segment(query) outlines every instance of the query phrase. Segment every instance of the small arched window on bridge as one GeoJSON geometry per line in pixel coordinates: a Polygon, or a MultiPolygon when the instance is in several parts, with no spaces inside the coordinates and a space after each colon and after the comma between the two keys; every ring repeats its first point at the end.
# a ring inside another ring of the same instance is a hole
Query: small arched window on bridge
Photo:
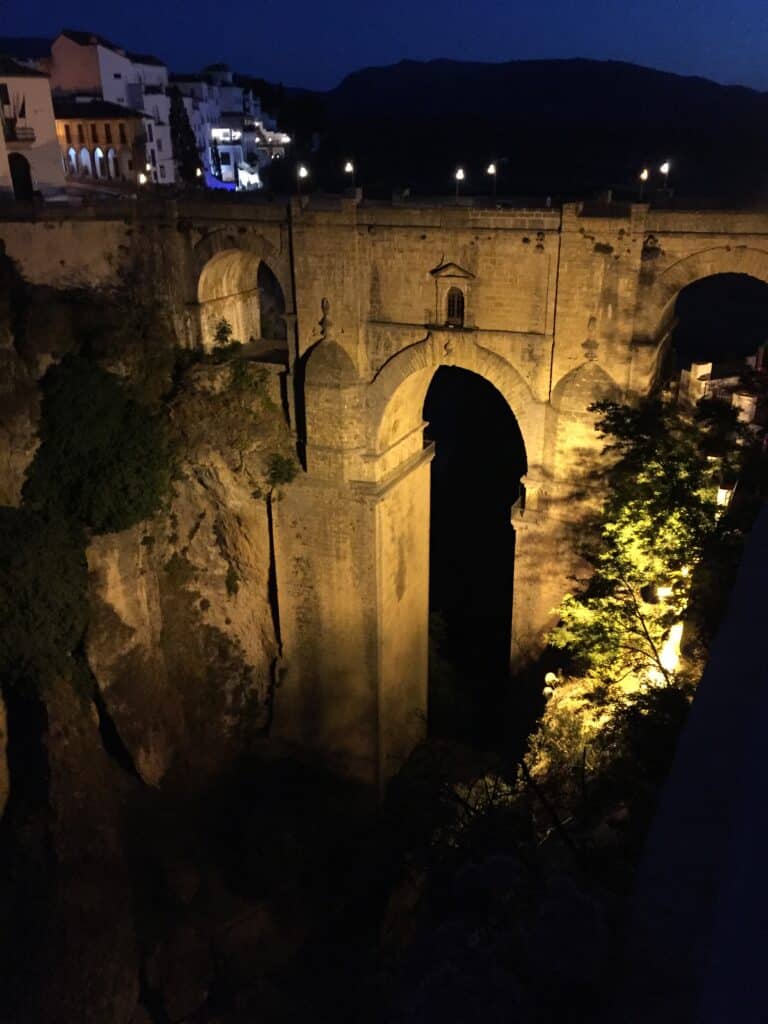
{"type": "Polygon", "coordinates": [[[447,297],[447,314],[446,321],[447,325],[454,327],[464,327],[464,294],[458,287],[452,287],[448,290],[447,297]]]}

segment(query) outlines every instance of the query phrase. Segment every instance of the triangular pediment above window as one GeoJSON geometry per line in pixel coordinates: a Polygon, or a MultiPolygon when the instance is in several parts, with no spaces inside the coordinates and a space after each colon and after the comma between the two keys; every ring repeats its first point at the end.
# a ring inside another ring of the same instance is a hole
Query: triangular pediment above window
{"type": "Polygon", "coordinates": [[[475,275],[461,267],[457,264],[453,262],[448,262],[439,265],[430,271],[431,275],[436,278],[450,278],[473,279],[475,275]]]}

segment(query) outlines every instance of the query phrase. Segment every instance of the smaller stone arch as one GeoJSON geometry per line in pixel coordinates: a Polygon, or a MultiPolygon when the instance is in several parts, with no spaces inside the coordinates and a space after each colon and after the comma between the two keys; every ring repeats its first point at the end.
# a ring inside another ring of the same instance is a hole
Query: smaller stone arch
{"type": "Polygon", "coordinates": [[[745,245],[720,245],[686,256],[667,267],[639,292],[634,332],[635,350],[632,385],[634,390],[645,391],[657,377],[675,324],[675,307],[679,296],[683,289],[697,280],[721,274],[743,274],[768,283],[768,251],[745,245]]]}
{"type": "Polygon", "coordinates": [[[70,147],[67,151],[67,165],[66,169],[68,174],[75,176],[78,174],[78,158],[76,149],[74,147],[70,147]]]}
{"type": "Polygon", "coordinates": [[[114,147],[110,147],[107,152],[106,157],[107,174],[110,180],[116,180],[119,176],[117,154],[114,147]]]}
{"type": "MultiPolygon", "coordinates": [[[[203,265],[197,281],[197,298],[200,316],[200,328],[204,346],[214,345],[222,323],[227,322],[231,331],[231,338],[245,344],[258,343],[260,351],[281,353],[287,358],[287,330],[285,318],[286,305],[284,292],[277,276],[261,254],[259,246],[244,248],[231,244],[214,251],[203,265]]],[[[221,241],[233,241],[227,236],[221,235],[221,241]]]]}
{"type": "Polygon", "coordinates": [[[85,147],[81,147],[79,154],[79,168],[81,176],[86,177],[93,177],[93,169],[90,151],[85,147]]]}

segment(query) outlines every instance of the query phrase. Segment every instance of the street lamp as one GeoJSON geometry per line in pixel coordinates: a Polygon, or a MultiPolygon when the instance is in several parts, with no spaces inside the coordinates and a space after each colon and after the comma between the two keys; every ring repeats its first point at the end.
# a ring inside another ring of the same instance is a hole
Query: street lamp
{"type": "Polygon", "coordinates": [[[299,164],[297,170],[297,186],[298,194],[301,195],[301,187],[302,181],[309,177],[309,172],[306,166],[302,164],[299,164]]]}
{"type": "Polygon", "coordinates": [[[644,192],[644,188],[649,178],[649,170],[647,167],[642,169],[639,175],[640,184],[639,193],[640,199],[642,200],[644,192]]]}
{"type": "Polygon", "coordinates": [[[355,165],[351,160],[347,160],[345,164],[343,169],[345,174],[351,177],[353,188],[355,184],[355,165]]]}
{"type": "Polygon", "coordinates": [[[463,168],[459,166],[456,170],[454,175],[456,184],[456,191],[455,193],[457,201],[458,199],[459,195],[460,183],[464,181],[466,176],[463,168]]]}
{"type": "Polygon", "coordinates": [[[490,176],[492,184],[492,195],[495,202],[497,187],[497,167],[495,161],[492,161],[488,166],[486,170],[486,174],[490,176]]]}
{"type": "Polygon", "coordinates": [[[662,163],[659,169],[665,180],[665,190],[668,186],[669,174],[670,173],[671,163],[668,159],[662,163]]]}
{"type": "Polygon", "coordinates": [[[145,185],[148,179],[145,173],[141,172],[138,175],[138,185],[145,185]]]}
{"type": "Polygon", "coordinates": [[[201,168],[198,166],[195,173],[197,178],[201,178],[203,173],[201,168]]]}

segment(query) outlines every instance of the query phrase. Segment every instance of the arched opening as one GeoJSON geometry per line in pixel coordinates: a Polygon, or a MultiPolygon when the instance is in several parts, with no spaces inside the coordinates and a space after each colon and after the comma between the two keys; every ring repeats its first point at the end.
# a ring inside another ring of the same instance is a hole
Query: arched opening
{"type": "Polygon", "coordinates": [[[696,280],[681,290],[674,303],[674,325],[670,340],[679,364],[684,365],[693,361],[741,358],[751,354],[768,339],[768,283],[742,273],[721,273],[696,280]]]}
{"type": "Polygon", "coordinates": [[[521,478],[526,471],[526,453],[519,425],[505,398],[488,380],[468,370],[444,366],[436,370],[424,402],[425,439],[436,443],[431,475],[430,546],[430,645],[429,722],[431,732],[483,743],[494,740],[501,721],[509,675],[514,549],[511,507],[520,495],[521,478]]]}
{"type": "Polygon", "coordinates": [[[78,172],[78,165],[77,152],[74,147],[70,147],[67,152],[67,173],[73,176],[76,176],[78,172]]]}
{"type": "Polygon", "coordinates": [[[34,190],[33,185],[30,165],[27,159],[20,153],[10,153],[8,159],[15,200],[29,201],[33,199],[34,190]]]}
{"type": "Polygon", "coordinates": [[[278,343],[277,347],[286,343],[287,335],[285,317],[285,303],[283,293],[276,276],[265,262],[261,261],[259,265],[257,276],[257,285],[259,294],[260,316],[260,338],[278,343]]]}
{"type": "Polygon", "coordinates": [[[80,151],[79,158],[80,172],[83,177],[92,177],[93,175],[91,156],[88,150],[84,146],[80,151]]]}
{"type": "Polygon", "coordinates": [[[284,361],[287,355],[284,293],[273,271],[254,253],[238,249],[228,249],[214,255],[204,267],[198,283],[198,299],[200,306],[201,324],[204,346],[211,347],[225,336],[250,347],[249,354],[261,359],[284,361]]]}
{"type": "Polygon", "coordinates": [[[453,286],[448,291],[446,301],[446,324],[455,327],[463,327],[464,323],[464,312],[465,302],[463,292],[457,287],[453,286]]]}
{"type": "Polygon", "coordinates": [[[112,180],[116,179],[118,175],[117,156],[114,148],[110,147],[107,152],[107,169],[108,177],[112,180]]]}
{"type": "Polygon", "coordinates": [[[104,155],[103,151],[100,146],[95,148],[94,155],[95,176],[99,179],[102,179],[106,177],[106,171],[104,155]]]}

